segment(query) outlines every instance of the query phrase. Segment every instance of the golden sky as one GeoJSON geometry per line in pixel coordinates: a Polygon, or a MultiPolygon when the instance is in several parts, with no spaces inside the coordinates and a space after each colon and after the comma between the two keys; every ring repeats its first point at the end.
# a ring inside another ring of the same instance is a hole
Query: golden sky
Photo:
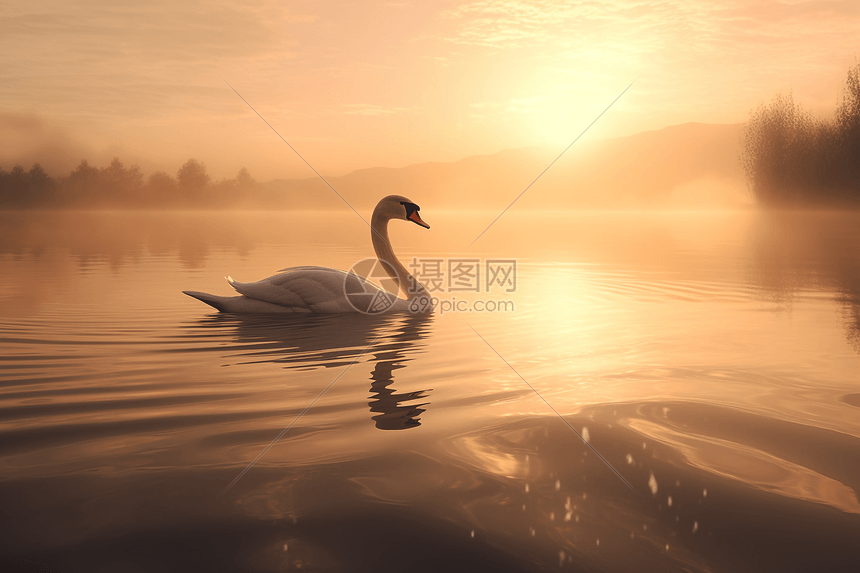
{"type": "Polygon", "coordinates": [[[587,134],[587,138],[613,137],[684,122],[733,123],[744,121],[752,108],[778,91],[793,90],[796,100],[824,115],[832,113],[842,79],[860,51],[860,4],[857,0],[793,2],[747,0],[683,1],[539,1],[337,2],[333,1],[201,2],[17,1],[0,3],[0,142],[0,162],[38,147],[37,141],[73,146],[93,161],[116,155],[149,171],[157,168],[172,172],[190,156],[203,161],[215,177],[232,176],[245,165],[257,179],[313,175],[221,80],[226,79],[322,173],[339,175],[360,167],[397,166],[426,161],[443,161],[543,143],[565,146],[631,82],[637,82],[587,134]]]}

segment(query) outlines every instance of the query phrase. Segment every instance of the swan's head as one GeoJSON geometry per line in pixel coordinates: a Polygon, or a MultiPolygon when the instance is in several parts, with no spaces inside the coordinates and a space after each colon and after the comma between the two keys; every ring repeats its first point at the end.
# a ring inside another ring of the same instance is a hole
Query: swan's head
{"type": "Polygon", "coordinates": [[[398,219],[410,221],[429,230],[430,226],[422,220],[419,214],[420,207],[409,199],[405,197],[397,195],[391,195],[382,199],[377,205],[374,211],[374,217],[380,216],[386,219],[398,219]]]}

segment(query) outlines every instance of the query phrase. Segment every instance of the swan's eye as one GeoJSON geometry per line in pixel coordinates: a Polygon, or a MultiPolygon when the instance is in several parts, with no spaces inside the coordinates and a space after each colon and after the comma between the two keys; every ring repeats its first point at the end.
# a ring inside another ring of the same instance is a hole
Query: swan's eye
{"type": "Polygon", "coordinates": [[[400,202],[400,204],[404,206],[406,210],[406,215],[407,219],[411,218],[412,214],[416,212],[420,211],[420,207],[414,203],[406,202],[400,202]]]}

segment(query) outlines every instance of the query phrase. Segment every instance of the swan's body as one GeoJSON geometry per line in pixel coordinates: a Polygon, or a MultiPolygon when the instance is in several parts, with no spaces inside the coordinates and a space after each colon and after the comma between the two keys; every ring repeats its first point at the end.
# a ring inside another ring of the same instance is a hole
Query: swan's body
{"type": "MultiPolygon", "coordinates": [[[[371,221],[371,236],[376,255],[386,272],[406,295],[406,299],[399,298],[369,282],[366,278],[339,270],[315,266],[301,266],[284,269],[277,274],[256,282],[242,283],[227,277],[227,281],[240,295],[227,297],[192,291],[183,292],[223,312],[238,313],[316,313],[375,312],[358,304],[357,300],[366,301],[368,305],[382,297],[386,312],[401,312],[410,310],[410,302],[417,297],[429,297],[426,290],[406,269],[399,261],[389,243],[387,226],[391,219],[409,220],[424,227],[430,228],[418,215],[419,207],[404,197],[393,195],[384,198],[376,205],[371,221]]],[[[422,306],[411,305],[413,310],[427,307],[426,301],[422,306]]]]}

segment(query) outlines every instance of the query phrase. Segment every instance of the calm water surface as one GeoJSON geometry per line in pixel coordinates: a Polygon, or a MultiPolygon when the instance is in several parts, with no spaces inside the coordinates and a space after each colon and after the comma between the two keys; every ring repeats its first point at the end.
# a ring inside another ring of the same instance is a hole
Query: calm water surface
{"type": "Polygon", "coordinates": [[[224,316],[180,293],[181,289],[230,294],[224,275],[251,282],[289,265],[316,264],[345,269],[371,254],[368,228],[354,214],[216,213],[0,213],[0,550],[3,570],[52,571],[459,571],[802,571],[860,569],[860,216],[848,214],[666,213],[509,213],[470,249],[466,246],[497,214],[436,212],[424,205],[430,230],[392,222],[392,241],[402,260],[479,259],[516,259],[516,291],[493,285],[489,292],[439,292],[447,300],[514,303],[509,312],[438,312],[430,316],[224,316]],[[581,434],[633,487],[634,493],[579,439],[581,434]]]}

